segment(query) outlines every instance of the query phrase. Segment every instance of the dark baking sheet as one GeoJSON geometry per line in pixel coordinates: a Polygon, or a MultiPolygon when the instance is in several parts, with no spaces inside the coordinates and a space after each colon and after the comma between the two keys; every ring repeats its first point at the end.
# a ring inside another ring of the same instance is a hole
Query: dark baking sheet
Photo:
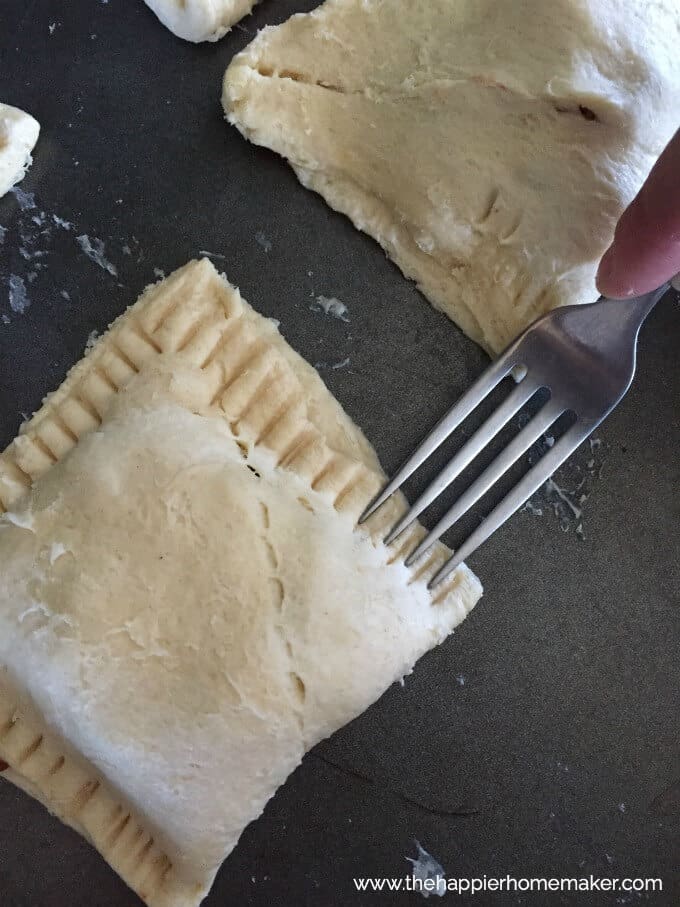
{"type": "MultiPolygon", "coordinates": [[[[639,374],[630,394],[598,434],[600,445],[585,446],[557,480],[573,502],[587,493],[580,519],[553,493],[537,497],[538,513],[520,512],[471,562],[486,586],[485,597],[454,637],[423,660],[403,688],[395,685],[373,708],[311,753],[227,860],[207,904],[292,905],[419,904],[419,894],[357,894],[352,877],[407,874],[416,837],[452,876],[574,876],[582,874],[662,877],[662,895],[550,895],[550,904],[678,903],[680,808],[679,708],[678,421],[680,311],[676,299],[667,297],[642,331],[639,374]]],[[[316,4],[269,0],[217,45],[192,46],[172,37],[139,0],[45,0],[21,4],[0,0],[1,99],[31,111],[43,125],[34,165],[20,188],[35,195],[35,208],[22,210],[13,194],[0,200],[0,223],[7,231],[0,249],[0,446],[10,441],[24,413],[32,412],[81,354],[90,331],[101,331],[152,281],[206,249],[223,257],[214,259],[258,310],[277,318],[290,344],[319,368],[332,391],[366,432],[389,470],[485,364],[485,356],[446,319],[433,311],[372,242],[299,185],[283,161],[248,144],[223,122],[219,100],[222,70],[258,28],[316,4]],[[349,324],[312,312],[309,303],[319,294],[338,297],[349,307],[349,324]],[[29,305],[21,315],[9,306],[9,275],[24,279],[29,305]],[[116,276],[85,256],[76,238],[99,240],[116,276]],[[52,215],[74,224],[66,230],[52,215]]],[[[87,844],[8,784],[0,784],[0,904],[10,907],[121,907],[137,901],[87,844]]],[[[544,904],[547,895],[487,894],[475,897],[476,904],[544,904]]]]}

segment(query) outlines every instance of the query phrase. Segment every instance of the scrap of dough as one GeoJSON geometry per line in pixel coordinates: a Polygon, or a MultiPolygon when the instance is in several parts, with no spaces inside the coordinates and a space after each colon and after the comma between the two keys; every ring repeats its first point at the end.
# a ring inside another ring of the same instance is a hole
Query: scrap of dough
{"type": "Polygon", "coordinates": [[[405,502],[392,500],[358,529],[356,518],[384,480],[375,453],[308,364],[290,349],[269,320],[256,314],[206,260],[191,263],[153,287],[100,340],[0,458],[0,731],[0,764],[9,763],[5,775],[86,836],[133,889],[152,907],[194,907],[205,895],[222,860],[311,746],[356,716],[462,620],[482,594],[478,579],[464,566],[435,594],[425,584],[450,552],[439,544],[425,564],[406,569],[402,559],[424,532],[421,527],[389,549],[381,541],[405,502]]]}
{"type": "Polygon", "coordinates": [[[304,185],[322,194],[331,206],[347,214],[358,228],[371,234],[431,301],[487,349],[498,352],[535,317],[554,306],[596,299],[594,277],[598,260],[610,241],[615,221],[642,182],[659,152],[677,127],[680,104],[680,8],[675,0],[659,0],[642,6],[638,0],[519,0],[500,3],[496,0],[329,0],[321,7],[265,30],[231,63],[224,80],[223,102],[228,118],[248,139],[286,156],[304,185]]]}
{"type": "Polygon", "coordinates": [[[239,20],[250,12],[258,0],[144,0],[147,4],[166,27],[179,37],[192,42],[216,41],[222,38],[239,20]]]}
{"type": "Polygon", "coordinates": [[[39,123],[30,115],[19,109],[6,104],[0,103],[0,197],[7,193],[14,185],[21,181],[32,162],[31,152],[36,144],[40,129],[39,123]]]}

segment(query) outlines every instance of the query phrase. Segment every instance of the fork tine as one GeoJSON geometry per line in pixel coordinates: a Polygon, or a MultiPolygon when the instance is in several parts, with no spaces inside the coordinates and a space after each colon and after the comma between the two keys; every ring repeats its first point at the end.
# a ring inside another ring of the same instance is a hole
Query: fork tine
{"type": "Polygon", "coordinates": [[[515,351],[514,345],[484,372],[472,386],[453,406],[402,465],[397,472],[367,507],[358,520],[359,525],[369,518],[415,471],[448,437],[495,387],[506,377],[517,364],[513,355],[515,351]]]}
{"type": "Polygon", "coordinates": [[[503,499],[435,575],[428,585],[430,589],[439,584],[471,554],[545,483],[578,446],[592,431],[595,425],[576,422],[503,499]]]}
{"type": "Polygon", "coordinates": [[[503,402],[455,455],[444,469],[431,483],[406,513],[395,525],[383,541],[388,545],[410,525],[460,474],[509,421],[540,388],[540,384],[533,380],[525,377],[517,385],[503,402]]]}
{"type": "MultiPolygon", "coordinates": [[[[408,567],[412,564],[487,492],[516,461],[555,421],[565,409],[552,400],[545,404],[474,482],[469,487],[408,557],[405,562],[408,567]]],[[[557,444],[550,452],[556,449],[557,444]]]]}

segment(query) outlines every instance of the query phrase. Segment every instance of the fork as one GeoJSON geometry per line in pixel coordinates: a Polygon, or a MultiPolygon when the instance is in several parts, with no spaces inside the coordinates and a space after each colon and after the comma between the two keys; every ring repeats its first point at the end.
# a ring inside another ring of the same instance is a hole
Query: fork
{"type": "Polygon", "coordinates": [[[671,286],[669,282],[646,294],[621,301],[602,297],[592,304],[563,306],[539,318],[523,332],[454,405],[364,511],[358,521],[362,524],[389,498],[460,425],[505,377],[512,375],[517,385],[386,535],[385,544],[390,544],[441,494],[482,451],[501,429],[541,390],[548,392],[548,399],[406,558],[407,567],[414,563],[485,494],[564,414],[571,414],[572,424],[488,515],[429,582],[428,589],[438,585],[519,509],[616,407],[630,387],[635,372],[637,336],[646,316],[671,286]]]}

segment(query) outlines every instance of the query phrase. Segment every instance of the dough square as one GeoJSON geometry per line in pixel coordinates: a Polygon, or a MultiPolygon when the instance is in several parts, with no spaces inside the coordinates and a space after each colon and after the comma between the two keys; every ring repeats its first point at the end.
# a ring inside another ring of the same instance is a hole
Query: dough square
{"type": "Polygon", "coordinates": [[[29,114],[15,107],[0,102],[0,197],[7,193],[12,187],[22,180],[32,161],[31,153],[37,141],[40,129],[39,123],[29,114]]]}
{"type": "Polygon", "coordinates": [[[144,0],[147,4],[165,26],[177,36],[191,42],[216,41],[222,38],[241,18],[250,13],[258,0],[144,0]]]}
{"type": "Polygon", "coordinates": [[[301,181],[374,238],[427,298],[490,352],[499,352],[536,317],[559,304],[593,302],[597,297],[594,278],[599,259],[610,242],[616,220],[675,131],[680,100],[680,5],[674,0],[642,4],[637,0],[430,0],[330,0],[310,13],[294,16],[280,26],[264,29],[231,63],[224,78],[223,103],[228,118],[249,140],[284,155],[301,181]]]}
{"type": "Polygon", "coordinates": [[[460,623],[481,595],[480,583],[464,565],[432,594],[425,583],[450,552],[441,545],[411,570],[402,557],[424,530],[418,525],[391,549],[382,543],[386,528],[405,507],[403,500],[391,500],[360,528],[356,518],[384,479],[375,453],[308,364],[289,347],[271,322],[255,313],[207,260],[193,261],[144,293],[73,370],[0,458],[0,771],[86,837],[149,907],[193,907],[205,896],[224,857],[309,748],[360,713],[460,623]]]}

